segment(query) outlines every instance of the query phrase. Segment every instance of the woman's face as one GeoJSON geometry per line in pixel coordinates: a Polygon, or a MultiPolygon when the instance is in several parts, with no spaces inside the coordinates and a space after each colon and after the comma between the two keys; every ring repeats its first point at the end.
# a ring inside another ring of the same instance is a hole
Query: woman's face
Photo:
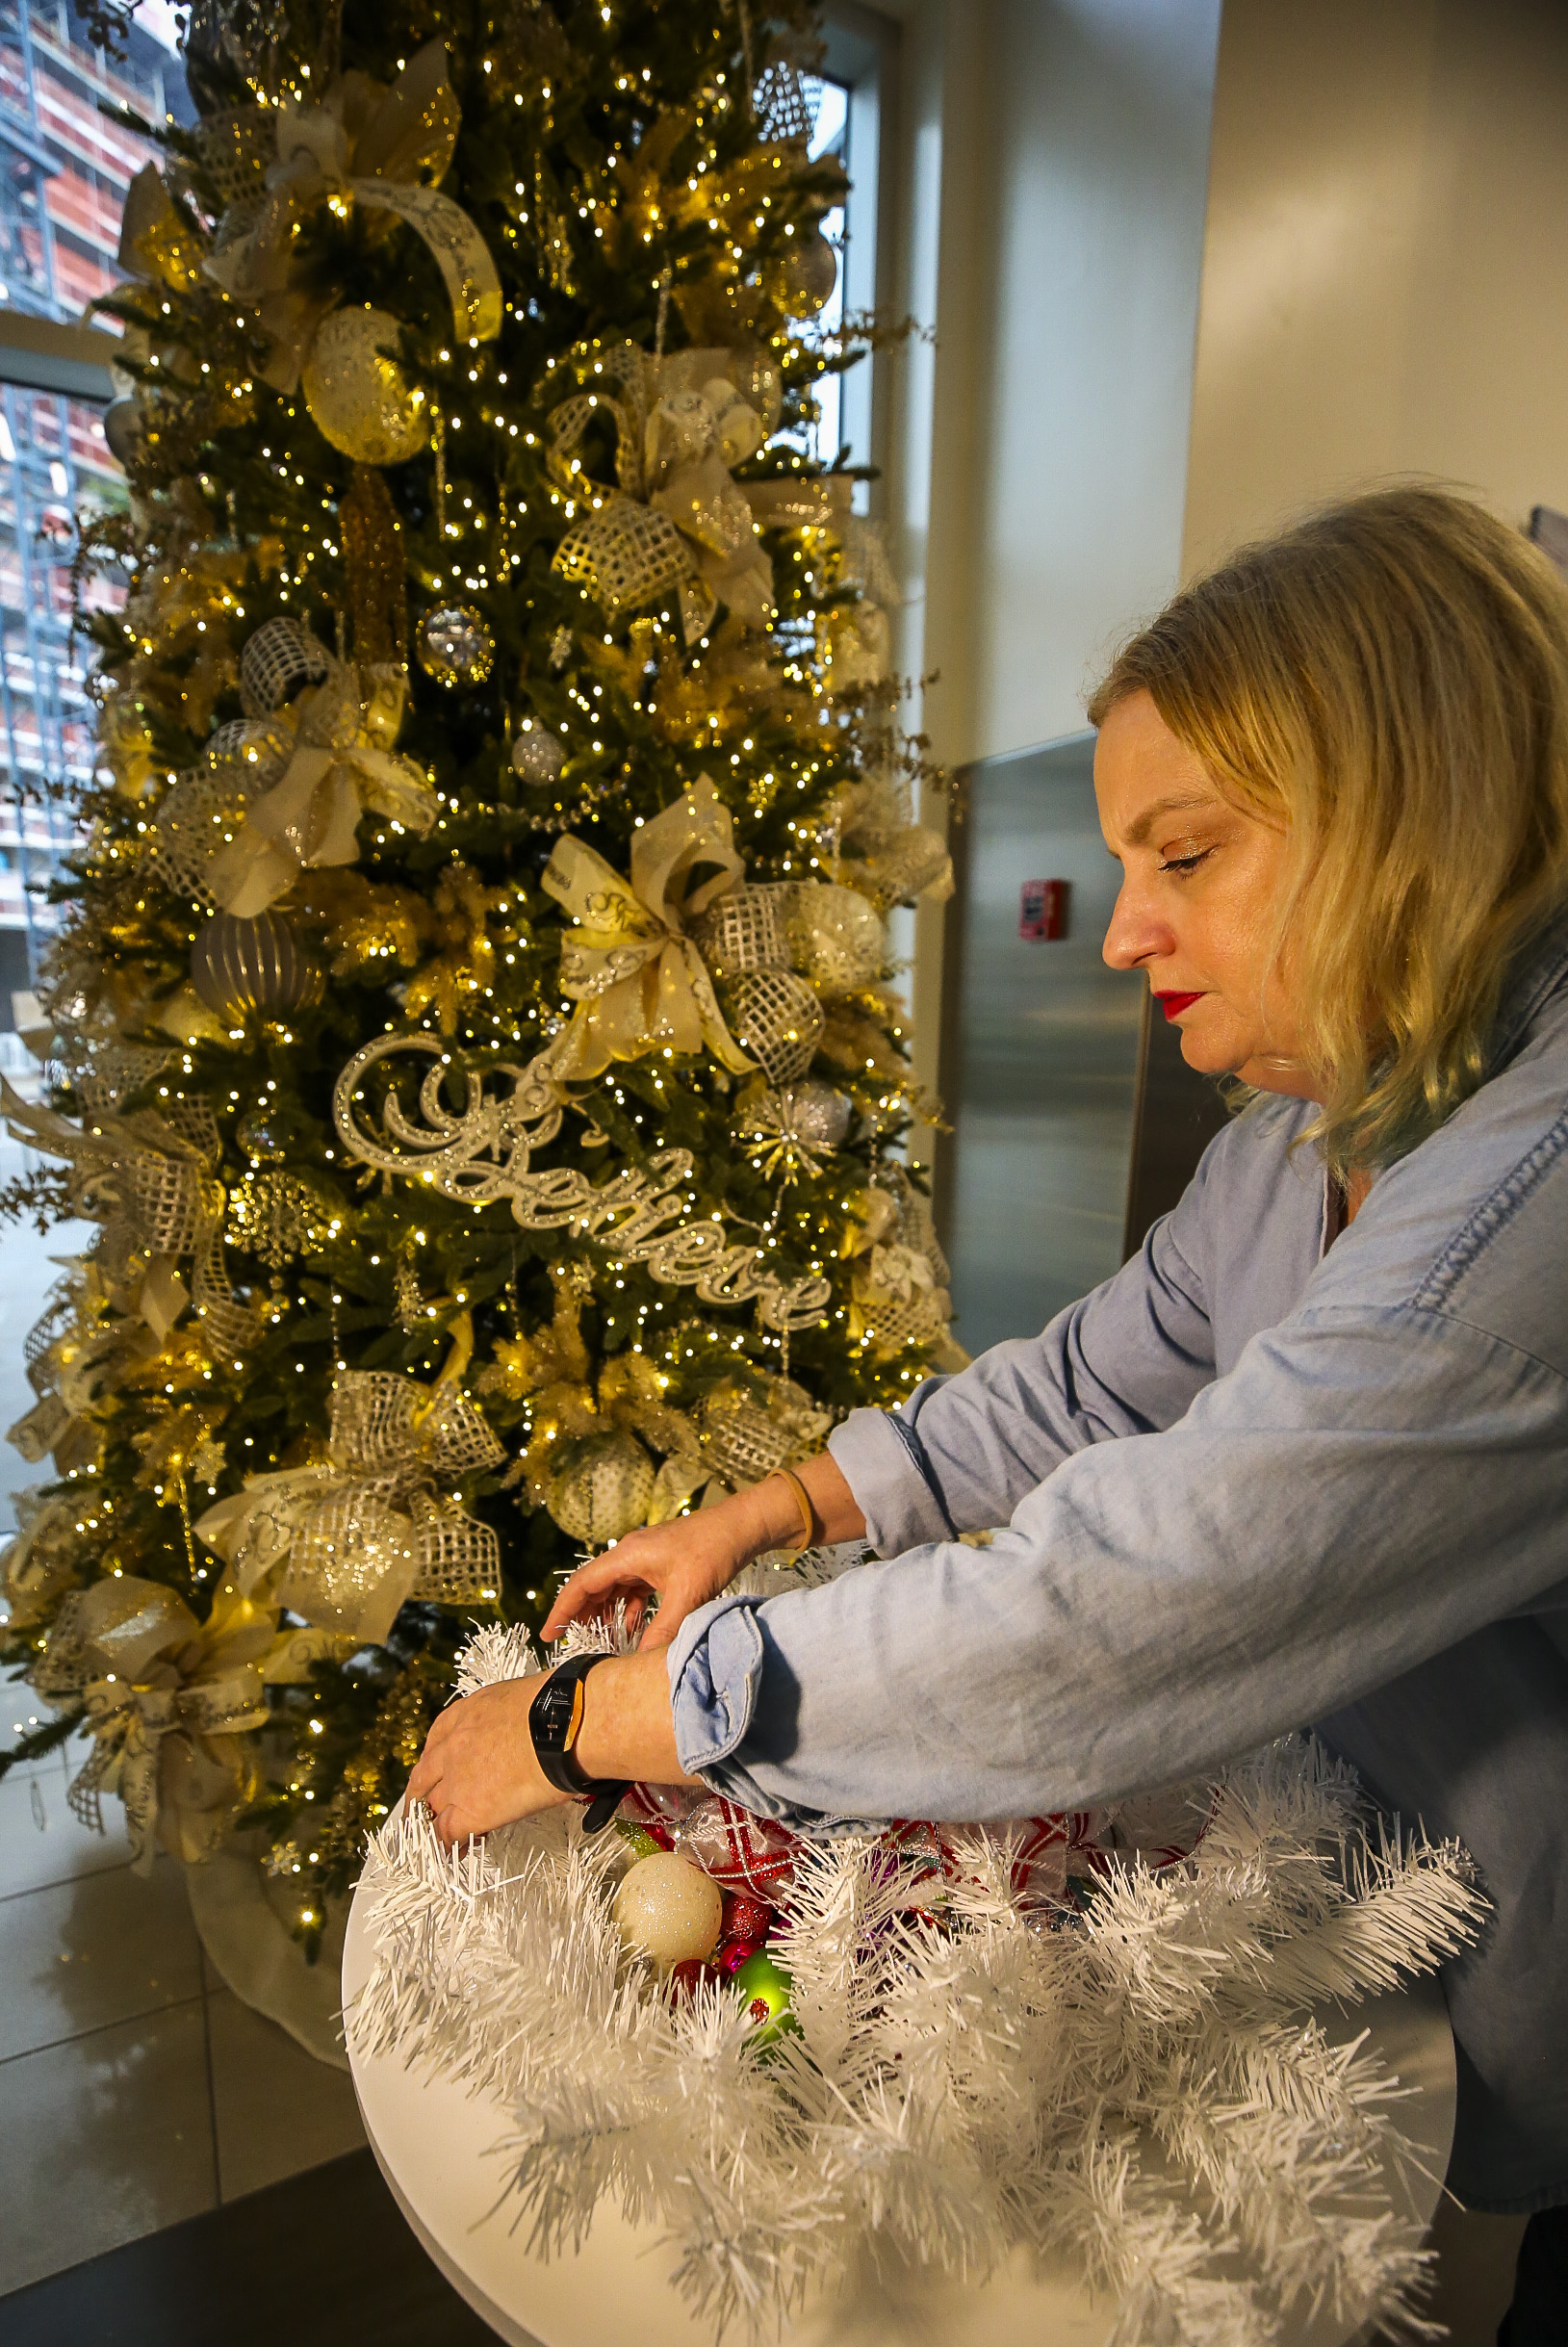
{"type": "Polygon", "coordinates": [[[1287,833],[1231,805],[1217,789],[1198,758],[1170,732],[1145,691],[1118,702],[1100,728],[1093,764],[1101,829],[1124,874],[1102,951],[1115,969],[1143,968],[1166,1017],[1180,1027],[1182,1055],[1193,1068],[1209,1074],[1234,1073],[1255,1088],[1305,1097],[1320,1096],[1303,1062],[1286,983],[1270,967],[1278,906],[1287,874],[1287,833]]]}

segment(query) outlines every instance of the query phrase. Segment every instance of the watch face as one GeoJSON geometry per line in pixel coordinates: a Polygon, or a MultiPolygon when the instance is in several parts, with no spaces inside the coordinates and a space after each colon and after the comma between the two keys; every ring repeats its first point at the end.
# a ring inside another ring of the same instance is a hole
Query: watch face
{"type": "Polygon", "coordinates": [[[556,1676],[541,1690],[532,1707],[531,1721],[535,1729],[536,1740],[552,1750],[564,1750],[576,1698],[576,1682],[556,1676]]]}

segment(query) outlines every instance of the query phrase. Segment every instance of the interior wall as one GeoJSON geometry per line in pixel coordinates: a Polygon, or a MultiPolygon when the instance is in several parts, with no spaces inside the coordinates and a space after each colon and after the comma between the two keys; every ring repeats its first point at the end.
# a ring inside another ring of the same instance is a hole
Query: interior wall
{"type": "Polygon", "coordinates": [[[1568,510],[1568,434],[1563,426],[1563,382],[1568,379],[1568,13],[1559,0],[1225,0],[1218,62],[1183,557],[1186,574],[1315,501],[1392,477],[1428,475],[1474,490],[1516,521],[1539,502],[1568,510]]]}
{"type": "MultiPolygon", "coordinates": [[[[922,329],[888,372],[887,481],[879,502],[906,595],[897,654],[903,674],[929,680],[910,709],[939,761],[953,769],[1080,731],[1083,690],[1112,641],[1170,593],[1179,573],[1219,0],[878,0],[901,30],[884,130],[892,255],[889,303],[922,329]]],[[[916,1074],[935,1093],[945,941],[940,908],[922,907],[912,926],[916,1074]]],[[[922,1134],[914,1152],[929,1162],[931,1135],[922,1134]]]]}

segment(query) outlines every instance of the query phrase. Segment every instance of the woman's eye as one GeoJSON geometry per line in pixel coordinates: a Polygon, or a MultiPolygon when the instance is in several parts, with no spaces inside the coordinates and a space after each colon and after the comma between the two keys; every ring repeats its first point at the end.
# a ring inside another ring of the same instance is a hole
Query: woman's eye
{"type": "Polygon", "coordinates": [[[1184,857],[1162,860],[1157,868],[1162,873],[1190,873],[1203,862],[1212,851],[1202,850],[1184,857]]]}

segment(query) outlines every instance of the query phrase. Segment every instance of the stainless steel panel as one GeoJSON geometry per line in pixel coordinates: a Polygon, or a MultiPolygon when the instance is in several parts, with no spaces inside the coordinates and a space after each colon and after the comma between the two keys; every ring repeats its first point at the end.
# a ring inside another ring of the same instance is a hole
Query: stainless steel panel
{"type": "Polygon", "coordinates": [[[1092,790],[1092,735],[1088,734],[968,769],[966,813],[958,834],[941,1087],[952,1132],[938,1161],[938,1212],[952,1264],[957,1337],[973,1354],[1005,1337],[1036,1333],[1054,1313],[1116,1270],[1122,1258],[1144,981],[1107,969],[1099,951],[1120,875],[1100,836],[1092,790]],[[1070,883],[1067,935],[1060,941],[1022,941],[1018,935],[1021,888],[1026,881],[1055,878],[1070,883]]]}

